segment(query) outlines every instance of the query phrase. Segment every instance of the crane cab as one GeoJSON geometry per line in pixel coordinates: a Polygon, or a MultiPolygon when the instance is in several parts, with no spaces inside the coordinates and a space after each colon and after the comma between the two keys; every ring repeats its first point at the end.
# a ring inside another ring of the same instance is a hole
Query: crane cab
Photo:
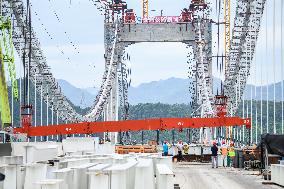
{"type": "Polygon", "coordinates": [[[110,5],[110,9],[111,8],[113,12],[119,13],[124,12],[125,9],[127,9],[127,5],[125,1],[119,0],[114,0],[114,3],[110,5]]]}
{"type": "Polygon", "coordinates": [[[135,14],[133,9],[127,9],[125,12],[124,22],[127,23],[135,23],[135,14]]]}
{"type": "Polygon", "coordinates": [[[179,21],[184,22],[191,22],[192,18],[192,14],[188,9],[184,8],[182,11],[181,16],[181,20],[179,21]]]}

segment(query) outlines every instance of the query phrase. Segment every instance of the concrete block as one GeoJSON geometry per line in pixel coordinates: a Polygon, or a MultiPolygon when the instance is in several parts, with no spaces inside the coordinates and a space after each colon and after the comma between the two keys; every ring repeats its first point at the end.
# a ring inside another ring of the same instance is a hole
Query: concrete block
{"type": "Polygon", "coordinates": [[[134,188],[135,180],[135,165],[138,163],[136,162],[127,162],[129,163],[114,165],[106,169],[105,170],[110,172],[111,176],[111,183],[112,189],[132,189],[134,188]]]}
{"type": "Polygon", "coordinates": [[[26,144],[28,145],[24,146],[26,149],[26,162],[24,163],[33,163],[50,160],[55,159],[53,158],[57,157],[58,151],[58,146],[56,145],[48,145],[44,146],[40,145],[34,145],[26,144]]]}
{"type": "Polygon", "coordinates": [[[157,167],[157,164],[165,164],[166,165],[172,170],[173,165],[172,161],[172,157],[170,156],[160,156],[156,158],[156,163],[155,161],[157,167]]]}
{"type": "Polygon", "coordinates": [[[63,140],[62,143],[63,147],[63,151],[65,154],[68,153],[85,152],[90,152],[95,150],[95,140],[92,138],[79,138],[75,137],[77,138],[68,138],[63,140]]]}
{"type": "Polygon", "coordinates": [[[24,167],[26,167],[26,171],[24,183],[24,189],[29,189],[34,188],[37,186],[35,185],[37,181],[45,180],[46,179],[47,171],[47,164],[41,164],[37,163],[39,164],[28,164],[24,167]]]}
{"type": "Polygon", "coordinates": [[[3,156],[1,157],[0,158],[0,166],[1,164],[16,165],[22,165],[23,163],[23,157],[21,156],[3,156]]]}
{"type": "Polygon", "coordinates": [[[157,189],[172,189],[174,184],[173,183],[173,176],[174,176],[173,172],[167,165],[163,164],[157,164],[157,189]]]}
{"type": "Polygon", "coordinates": [[[0,173],[4,174],[5,176],[5,180],[3,181],[2,186],[0,184],[0,189],[17,189],[17,169],[16,165],[1,165],[0,168],[0,173]]]}
{"type": "Polygon", "coordinates": [[[61,169],[54,171],[55,177],[56,179],[60,179],[63,180],[62,187],[62,189],[73,189],[73,185],[72,185],[74,170],[69,168],[63,168],[65,169],[61,169]]]}
{"type": "Polygon", "coordinates": [[[276,164],[272,164],[271,167],[271,181],[282,186],[284,186],[284,165],[276,164]]]}
{"type": "Polygon", "coordinates": [[[88,168],[92,167],[98,164],[94,163],[88,163],[86,164],[85,164],[73,167],[69,167],[75,172],[73,172],[72,185],[74,189],[81,188],[87,188],[88,181],[87,172],[88,168]]]}
{"type": "Polygon", "coordinates": [[[88,172],[87,172],[89,180],[88,187],[90,189],[108,189],[110,188],[109,183],[109,174],[104,171],[104,169],[108,168],[111,165],[109,164],[99,164],[97,165],[92,167],[88,169],[88,172]]]}
{"type": "Polygon", "coordinates": [[[33,189],[62,189],[62,186],[63,180],[55,179],[47,179],[49,180],[44,180],[37,182],[36,183],[36,187],[33,189]]]}
{"type": "Polygon", "coordinates": [[[135,188],[133,189],[155,189],[154,171],[153,166],[153,160],[151,159],[139,159],[137,166],[136,164],[135,173],[135,188]]]}

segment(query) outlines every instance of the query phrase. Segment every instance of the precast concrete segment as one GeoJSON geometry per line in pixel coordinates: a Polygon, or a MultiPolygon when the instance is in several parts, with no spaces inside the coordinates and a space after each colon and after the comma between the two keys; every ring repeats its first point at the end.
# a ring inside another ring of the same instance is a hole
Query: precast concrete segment
{"type": "Polygon", "coordinates": [[[271,167],[271,180],[272,182],[282,186],[284,187],[284,165],[278,164],[272,164],[271,167]]]}
{"type": "Polygon", "coordinates": [[[15,165],[10,165],[6,164],[4,165],[0,165],[0,172],[5,175],[5,180],[2,182],[0,182],[0,189],[17,189],[17,166],[15,165]]]}
{"type": "Polygon", "coordinates": [[[110,180],[111,188],[114,189],[133,189],[135,184],[135,165],[138,163],[136,162],[127,162],[129,163],[114,165],[104,170],[108,171],[111,176],[111,182],[110,180]]]}
{"type": "Polygon", "coordinates": [[[59,179],[48,179],[44,180],[36,182],[36,184],[34,188],[35,189],[62,189],[62,186],[63,180],[59,179]]]}
{"type": "Polygon", "coordinates": [[[103,170],[110,166],[110,164],[99,164],[93,167],[89,168],[87,173],[89,178],[89,189],[109,189],[109,174],[108,174],[103,170]]]}
{"type": "Polygon", "coordinates": [[[43,164],[29,164],[25,165],[26,171],[24,182],[24,189],[28,189],[35,188],[36,186],[36,182],[39,181],[46,179],[47,173],[47,164],[41,163],[43,164]]]}
{"type": "Polygon", "coordinates": [[[155,189],[154,171],[153,168],[153,160],[151,159],[140,159],[137,165],[136,164],[135,175],[135,188],[133,189],[155,189]]]}
{"type": "Polygon", "coordinates": [[[163,164],[157,164],[157,189],[172,189],[174,184],[173,182],[174,174],[173,172],[167,165],[163,164]]]}
{"type": "Polygon", "coordinates": [[[57,157],[58,152],[57,149],[57,145],[51,145],[44,147],[40,147],[32,145],[26,145],[25,148],[26,154],[25,152],[26,158],[26,162],[24,163],[33,163],[41,161],[46,161],[54,158],[57,157]]]}
{"type": "Polygon", "coordinates": [[[55,178],[58,179],[62,179],[63,181],[62,185],[62,189],[72,189],[73,185],[72,184],[71,185],[72,181],[74,172],[75,171],[69,168],[62,168],[64,169],[59,169],[55,171],[54,170],[55,178]]]}
{"type": "Polygon", "coordinates": [[[70,167],[74,172],[72,180],[72,185],[74,189],[79,188],[87,188],[88,182],[88,178],[86,173],[87,173],[88,168],[90,168],[98,164],[96,163],[87,163],[85,164],[72,167],[70,167]]]}

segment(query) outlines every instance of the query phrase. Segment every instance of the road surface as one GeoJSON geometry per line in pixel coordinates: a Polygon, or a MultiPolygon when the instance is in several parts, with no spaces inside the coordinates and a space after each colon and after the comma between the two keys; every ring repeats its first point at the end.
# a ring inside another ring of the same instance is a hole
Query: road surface
{"type": "Polygon", "coordinates": [[[175,166],[174,172],[175,176],[174,180],[174,184],[179,184],[180,189],[275,189],[282,188],[275,185],[263,185],[262,182],[265,181],[260,178],[262,177],[256,174],[259,172],[247,171],[242,169],[224,168],[212,169],[210,164],[179,164],[175,166]]]}

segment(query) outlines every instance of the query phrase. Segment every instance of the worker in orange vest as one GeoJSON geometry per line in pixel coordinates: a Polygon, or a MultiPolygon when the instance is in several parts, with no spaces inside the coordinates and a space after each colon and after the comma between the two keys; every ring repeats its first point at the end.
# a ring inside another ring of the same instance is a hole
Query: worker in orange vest
{"type": "Polygon", "coordinates": [[[225,140],[223,140],[222,143],[221,147],[222,161],[222,166],[225,167],[227,166],[227,160],[228,150],[225,140]]]}

